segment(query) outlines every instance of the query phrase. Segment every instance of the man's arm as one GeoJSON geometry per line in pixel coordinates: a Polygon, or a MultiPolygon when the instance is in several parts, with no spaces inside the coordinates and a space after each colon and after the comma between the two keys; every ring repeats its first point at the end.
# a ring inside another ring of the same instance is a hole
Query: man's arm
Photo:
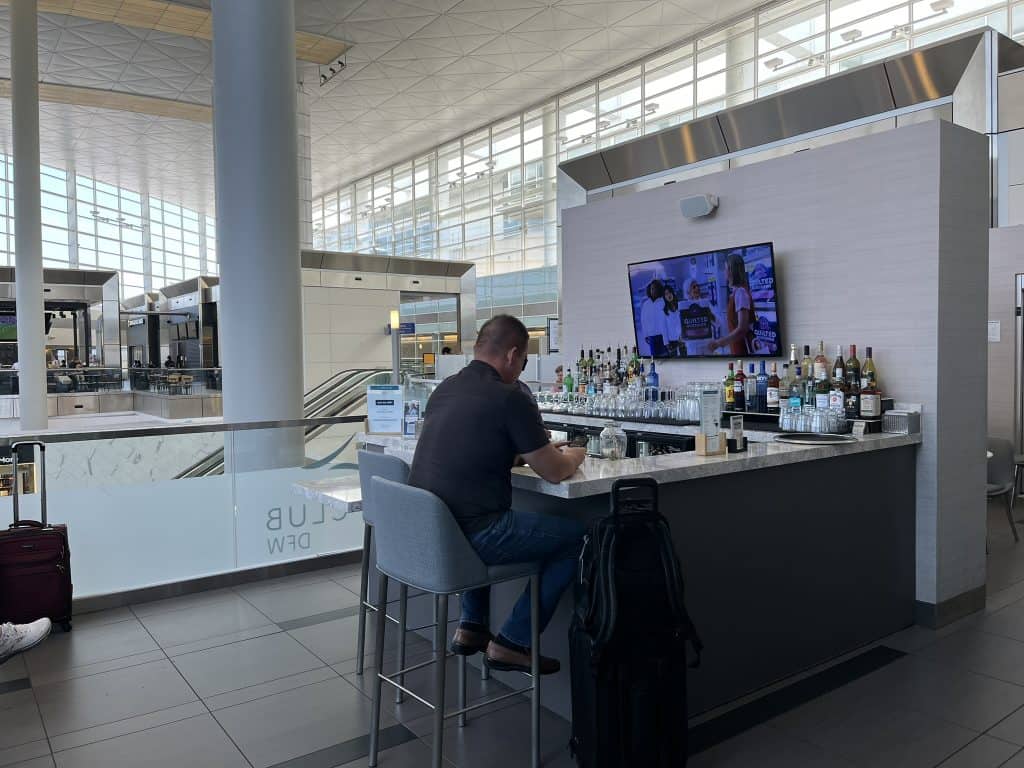
{"type": "Polygon", "coordinates": [[[543,479],[552,483],[557,483],[569,478],[573,475],[586,458],[586,449],[566,447],[560,449],[549,443],[542,447],[522,456],[527,464],[543,479]]]}

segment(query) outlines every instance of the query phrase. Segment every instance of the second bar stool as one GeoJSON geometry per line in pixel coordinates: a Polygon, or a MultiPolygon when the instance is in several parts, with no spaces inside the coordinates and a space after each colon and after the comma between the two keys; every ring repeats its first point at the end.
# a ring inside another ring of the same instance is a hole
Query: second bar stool
{"type": "Polygon", "coordinates": [[[385,682],[408,694],[433,710],[433,768],[442,768],[444,720],[457,715],[461,726],[468,711],[529,691],[531,695],[532,767],[540,768],[539,730],[540,726],[539,577],[541,563],[535,562],[487,566],[479,558],[446,505],[435,495],[427,491],[376,477],[371,481],[373,501],[389,511],[376,520],[374,530],[378,576],[376,655],[377,674],[374,681],[370,736],[369,767],[376,768],[379,743],[382,686],[385,682]],[[390,676],[382,672],[387,587],[390,579],[435,595],[439,604],[438,616],[447,617],[449,595],[525,577],[530,579],[531,607],[531,685],[467,707],[465,703],[465,656],[459,659],[459,701],[457,710],[445,713],[446,661],[448,657],[445,647],[446,624],[441,620],[435,624],[435,647],[433,659],[406,669],[401,666],[390,676]],[[404,687],[402,681],[406,673],[430,664],[434,664],[434,702],[404,687]]]}

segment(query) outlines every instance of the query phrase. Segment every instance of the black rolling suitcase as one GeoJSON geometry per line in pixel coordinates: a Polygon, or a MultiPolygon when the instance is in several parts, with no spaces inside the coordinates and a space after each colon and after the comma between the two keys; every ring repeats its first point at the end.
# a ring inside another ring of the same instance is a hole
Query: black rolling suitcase
{"type": "Polygon", "coordinates": [[[683,581],[666,520],[658,513],[658,487],[651,477],[616,481],[611,494],[611,515],[595,523],[585,539],[575,585],[575,607],[570,629],[572,701],[572,754],[580,768],[679,768],[687,763],[687,668],[698,664],[702,646],[683,600],[683,581]],[[695,654],[691,664],[687,662],[688,646],[695,654]]]}

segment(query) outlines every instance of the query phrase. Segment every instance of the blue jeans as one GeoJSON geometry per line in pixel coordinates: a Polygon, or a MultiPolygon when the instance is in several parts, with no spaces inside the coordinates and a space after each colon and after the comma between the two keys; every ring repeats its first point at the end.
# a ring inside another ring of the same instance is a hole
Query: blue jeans
{"type": "MultiPolygon", "coordinates": [[[[540,631],[544,630],[552,617],[562,594],[574,577],[585,527],[578,521],[553,515],[509,510],[489,527],[468,535],[469,542],[487,566],[532,561],[543,562],[540,578],[540,631]]],[[[526,647],[531,646],[530,593],[528,584],[501,630],[501,635],[513,643],[526,647]]],[[[488,626],[490,617],[490,588],[482,588],[463,593],[461,603],[461,621],[488,626]]]]}

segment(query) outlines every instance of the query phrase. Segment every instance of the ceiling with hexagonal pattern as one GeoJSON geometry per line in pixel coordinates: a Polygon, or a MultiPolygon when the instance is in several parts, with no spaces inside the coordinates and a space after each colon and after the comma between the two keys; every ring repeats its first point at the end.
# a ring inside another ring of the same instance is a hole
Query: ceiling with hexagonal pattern
{"type": "MultiPolygon", "coordinates": [[[[349,42],[346,68],[321,88],[316,64],[298,62],[300,78],[309,97],[314,195],[398,161],[526,107],[761,4],[750,0],[341,0],[296,0],[296,29],[349,42]]],[[[70,104],[41,104],[41,143],[44,163],[65,167],[73,163],[78,172],[210,212],[213,208],[212,137],[209,123],[70,104]]],[[[194,104],[210,104],[212,79],[211,43],[203,39],[66,15],[40,13],[40,79],[46,83],[145,95],[194,104]]],[[[0,77],[9,77],[9,11],[0,6],[0,77]]],[[[10,101],[0,98],[0,150],[10,147],[10,101]]]]}

